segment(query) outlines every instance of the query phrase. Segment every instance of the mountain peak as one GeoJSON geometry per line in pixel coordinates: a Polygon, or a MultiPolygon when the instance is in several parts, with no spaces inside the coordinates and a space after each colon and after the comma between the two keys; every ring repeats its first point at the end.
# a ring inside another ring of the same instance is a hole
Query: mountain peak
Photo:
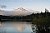
{"type": "Polygon", "coordinates": [[[17,8],[20,9],[25,9],[23,7],[19,7],[21,8],[17,8]]]}
{"type": "Polygon", "coordinates": [[[24,11],[28,11],[22,7],[19,8],[18,8],[14,10],[24,11]]]}

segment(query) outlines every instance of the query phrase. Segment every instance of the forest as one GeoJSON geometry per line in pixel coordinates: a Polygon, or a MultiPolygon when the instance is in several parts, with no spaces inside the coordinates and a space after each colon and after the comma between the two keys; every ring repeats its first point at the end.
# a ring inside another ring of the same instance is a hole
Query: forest
{"type": "MultiPolygon", "coordinates": [[[[46,8],[44,14],[43,12],[35,14],[32,14],[34,18],[32,20],[32,24],[35,24],[37,28],[36,32],[37,30],[37,33],[50,33],[50,13],[46,8]]],[[[32,29],[33,29],[33,28],[32,27],[32,29]]]]}

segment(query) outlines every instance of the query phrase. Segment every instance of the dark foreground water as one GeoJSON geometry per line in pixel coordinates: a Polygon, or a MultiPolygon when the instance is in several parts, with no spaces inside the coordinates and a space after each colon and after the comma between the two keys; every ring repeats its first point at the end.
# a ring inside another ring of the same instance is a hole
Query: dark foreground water
{"type": "MultiPolygon", "coordinates": [[[[37,33],[35,32],[33,32],[32,28],[32,24],[24,22],[25,23],[22,23],[18,22],[20,23],[14,22],[5,22],[1,24],[0,25],[0,33],[37,33]]],[[[35,29],[33,30],[35,31],[35,29]]]]}

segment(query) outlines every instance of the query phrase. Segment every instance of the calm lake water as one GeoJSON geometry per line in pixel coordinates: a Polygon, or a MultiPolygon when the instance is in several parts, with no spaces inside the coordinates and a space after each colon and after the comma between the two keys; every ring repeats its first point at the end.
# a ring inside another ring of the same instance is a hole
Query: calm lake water
{"type": "Polygon", "coordinates": [[[31,32],[35,33],[37,32],[33,32],[32,28],[32,24],[31,23],[23,22],[17,22],[19,23],[15,22],[5,22],[1,24],[0,25],[0,33],[33,33],[31,32]]]}

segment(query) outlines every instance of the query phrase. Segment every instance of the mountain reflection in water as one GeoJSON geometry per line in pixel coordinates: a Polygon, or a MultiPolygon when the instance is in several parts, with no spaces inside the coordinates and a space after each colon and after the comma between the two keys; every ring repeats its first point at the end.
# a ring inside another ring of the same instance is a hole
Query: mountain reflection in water
{"type": "Polygon", "coordinates": [[[19,23],[15,22],[6,22],[1,24],[0,25],[0,33],[32,33],[30,32],[36,33],[32,31],[32,26],[31,28],[32,24],[28,23],[24,22],[26,23],[22,23],[18,22],[19,23]]]}

